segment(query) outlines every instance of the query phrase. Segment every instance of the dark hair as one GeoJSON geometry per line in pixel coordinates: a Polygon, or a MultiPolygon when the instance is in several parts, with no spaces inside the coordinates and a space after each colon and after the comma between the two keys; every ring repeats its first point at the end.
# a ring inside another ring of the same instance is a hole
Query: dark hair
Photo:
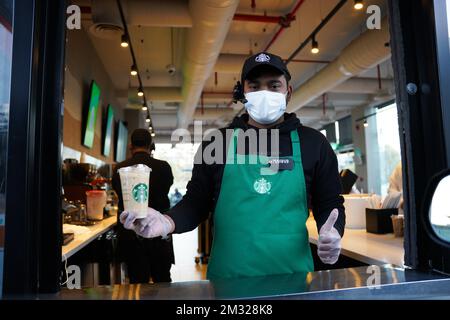
{"type": "Polygon", "coordinates": [[[134,130],[131,136],[131,145],[134,147],[143,147],[149,149],[152,143],[152,138],[150,132],[146,129],[139,128],[134,130]]]}
{"type": "Polygon", "coordinates": [[[288,76],[276,68],[270,65],[262,65],[255,68],[249,72],[247,76],[244,80],[253,81],[261,76],[269,74],[270,75],[274,75],[279,76],[284,75],[287,84],[289,84],[288,76]]]}

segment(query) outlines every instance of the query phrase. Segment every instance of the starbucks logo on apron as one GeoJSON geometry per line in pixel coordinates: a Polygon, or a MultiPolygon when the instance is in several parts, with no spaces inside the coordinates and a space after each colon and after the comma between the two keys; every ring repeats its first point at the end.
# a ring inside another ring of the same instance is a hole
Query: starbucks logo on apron
{"type": "Polygon", "coordinates": [[[139,203],[143,203],[147,202],[148,196],[148,188],[146,184],[140,183],[141,184],[137,184],[132,190],[132,195],[134,200],[139,203]]]}
{"type": "Polygon", "coordinates": [[[260,194],[268,194],[271,188],[271,183],[266,180],[267,179],[261,178],[255,181],[253,186],[255,191],[259,193],[260,194]]]}

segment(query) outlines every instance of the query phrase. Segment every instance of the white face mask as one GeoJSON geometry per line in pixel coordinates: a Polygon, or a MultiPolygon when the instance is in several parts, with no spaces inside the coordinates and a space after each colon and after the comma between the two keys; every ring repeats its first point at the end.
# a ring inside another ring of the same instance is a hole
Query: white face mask
{"type": "Polygon", "coordinates": [[[244,105],[251,118],[257,122],[263,124],[270,124],[274,122],[280,118],[283,114],[286,109],[286,94],[264,90],[259,91],[251,92],[245,94],[245,98],[247,99],[247,103],[244,105]]]}

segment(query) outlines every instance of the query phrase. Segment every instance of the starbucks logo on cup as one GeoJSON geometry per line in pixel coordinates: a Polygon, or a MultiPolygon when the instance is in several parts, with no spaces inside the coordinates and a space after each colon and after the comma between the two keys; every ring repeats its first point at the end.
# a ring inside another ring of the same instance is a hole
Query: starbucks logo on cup
{"type": "Polygon", "coordinates": [[[148,198],[148,188],[146,184],[142,183],[135,185],[132,191],[132,195],[134,200],[139,203],[143,203],[147,202],[148,198]]]}

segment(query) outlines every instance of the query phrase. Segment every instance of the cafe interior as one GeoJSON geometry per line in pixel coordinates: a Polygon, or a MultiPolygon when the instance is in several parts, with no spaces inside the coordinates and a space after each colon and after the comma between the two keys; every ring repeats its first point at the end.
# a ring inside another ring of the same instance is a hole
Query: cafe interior
{"type": "MultiPolygon", "coordinates": [[[[326,265],[317,258],[318,231],[312,211],[306,223],[315,271],[300,280],[287,275],[264,280],[274,286],[261,285],[262,279],[235,280],[215,285],[215,297],[250,297],[309,293],[317,299],[319,291],[332,298],[338,283],[352,287],[367,281],[369,265],[381,267],[382,283],[399,283],[417,279],[404,273],[413,264],[408,211],[413,207],[412,192],[405,194],[403,188],[408,185],[405,175],[408,171],[408,150],[399,106],[405,107],[398,86],[401,62],[393,52],[393,41],[388,12],[395,12],[395,6],[384,0],[344,1],[319,0],[233,0],[211,1],[185,0],[162,1],[116,0],[72,0],[66,12],[67,26],[64,36],[63,83],[61,117],[61,173],[60,214],[61,236],[58,293],[86,298],[86,290],[69,290],[73,266],[79,267],[81,288],[95,288],[101,297],[129,298],[130,281],[127,268],[116,256],[119,198],[111,183],[115,166],[131,156],[129,145],[132,132],[140,127],[148,130],[152,138],[152,157],[169,162],[174,179],[168,195],[171,207],[180,201],[191,178],[194,158],[205,132],[225,127],[236,117],[246,112],[242,103],[233,101],[233,89],[240,78],[243,63],[250,56],[259,52],[270,52],[283,58],[290,72],[293,91],[285,112],[295,113],[303,125],[315,129],[325,136],[336,155],[342,184],[346,221],[340,257],[335,265],[326,265]],[[190,139],[181,139],[173,133],[183,129],[190,139]],[[70,20],[75,13],[80,13],[80,25],[70,20]]],[[[150,283],[140,293],[159,298],[211,297],[211,288],[206,276],[214,233],[212,222],[208,219],[191,232],[172,235],[175,261],[171,268],[171,287],[150,283]]],[[[441,239],[450,239],[450,216],[431,216],[432,228],[441,239]]],[[[3,213],[3,226],[9,226],[3,213]]]]}

